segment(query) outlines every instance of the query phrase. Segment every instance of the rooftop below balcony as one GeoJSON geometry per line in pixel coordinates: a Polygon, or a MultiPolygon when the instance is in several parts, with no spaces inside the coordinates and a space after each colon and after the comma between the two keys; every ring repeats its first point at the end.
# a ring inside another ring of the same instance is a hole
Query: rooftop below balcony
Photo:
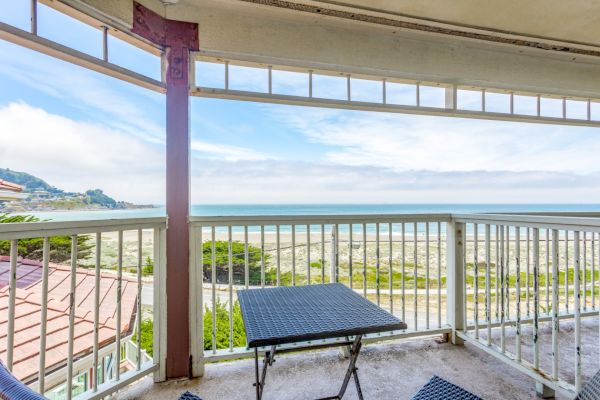
{"type": "MultiPolygon", "coordinates": [[[[364,397],[368,399],[409,399],[435,374],[485,399],[530,399],[536,396],[534,381],[519,371],[503,363],[496,358],[468,343],[463,346],[457,346],[441,341],[439,336],[425,338],[402,340],[366,345],[359,358],[358,366],[364,397]]],[[[343,378],[347,362],[335,348],[327,350],[280,355],[268,375],[265,390],[265,399],[311,399],[335,393],[343,378]]],[[[175,399],[187,389],[206,400],[226,399],[231,400],[253,398],[254,366],[253,359],[207,364],[204,377],[186,381],[173,381],[155,385],[149,376],[117,396],[118,400],[133,399],[149,400],[158,399],[175,399]]],[[[581,329],[583,348],[582,368],[584,380],[588,379],[599,369],[598,354],[598,318],[594,317],[582,320],[581,329]]],[[[574,326],[573,321],[564,321],[560,329],[559,340],[561,375],[567,381],[573,381],[574,371],[572,341],[574,326]]],[[[551,327],[549,323],[541,325],[540,332],[541,354],[546,355],[551,352],[551,327]]],[[[532,344],[531,326],[523,328],[523,360],[532,360],[532,344]]],[[[507,329],[507,351],[514,352],[514,329],[507,329]]],[[[357,399],[356,391],[350,384],[344,399],[357,399]]],[[[499,345],[500,337],[499,330],[493,330],[493,343],[499,345]]],[[[557,392],[556,399],[566,399],[571,398],[567,392],[557,392]]],[[[550,370],[552,366],[541,363],[541,369],[550,370]]],[[[548,356],[541,360],[551,360],[548,356]]]]}

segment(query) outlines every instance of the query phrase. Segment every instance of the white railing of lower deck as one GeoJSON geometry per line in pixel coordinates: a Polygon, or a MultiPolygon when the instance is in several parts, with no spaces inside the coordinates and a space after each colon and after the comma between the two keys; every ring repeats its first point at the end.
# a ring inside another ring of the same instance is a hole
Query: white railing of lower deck
{"type": "MultiPolygon", "coordinates": [[[[48,386],[64,382],[71,388],[75,374],[86,371],[94,371],[90,390],[79,395],[76,399],[100,399],[147,374],[154,372],[160,377],[165,367],[158,362],[164,350],[164,328],[162,323],[164,315],[165,233],[165,218],[128,219],[67,222],[45,222],[0,224],[0,240],[10,241],[10,263],[8,313],[8,325],[6,335],[6,366],[12,370],[14,366],[15,321],[19,316],[15,307],[17,291],[17,276],[19,264],[18,251],[19,239],[43,238],[40,315],[39,373],[37,379],[29,382],[30,386],[42,394],[52,388],[48,386]],[[51,251],[51,237],[69,236],[71,241],[70,278],[68,284],[68,310],[69,314],[66,365],[47,365],[46,360],[46,339],[48,332],[48,287],[51,251]],[[120,360],[122,333],[121,327],[124,257],[124,232],[136,232],[132,251],[136,256],[132,265],[135,270],[133,279],[136,285],[135,316],[137,360],[135,367],[122,373],[118,362],[114,364],[112,378],[101,381],[96,372],[103,358],[112,352],[114,359],[120,360]],[[78,301],[77,296],[78,240],[83,234],[95,239],[94,282],[93,347],[89,355],[75,353],[74,345],[76,337],[75,318],[78,301]],[[107,271],[103,268],[102,235],[109,233],[117,234],[117,256],[116,265],[117,295],[115,337],[113,343],[107,346],[99,342],[100,290],[102,282],[101,273],[107,271]],[[143,234],[147,231],[151,231],[154,284],[154,359],[150,361],[143,357],[141,346],[142,302],[143,234]]],[[[70,399],[74,396],[70,390],[65,390],[66,398],[70,399]]]]}
{"type": "Polygon", "coordinates": [[[245,347],[245,342],[237,329],[236,293],[238,289],[257,287],[288,286],[341,282],[377,304],[395,314],[410,326],[406,331],[367,336],[366,340],[379,340],[411,336],[421,336],[451,332],[446,320],[446,223],[452,219],[449,214],[432,215],[270,216],[244,217],[193,217],[190,222],[191,234],[191,283],[190,289],[197,306],[192,308],[200,311],[191,313],[192,329],[192,343],[196,343],[194,359],[202,358],[206,362],[241,357],[251,354],[245,347]]]}
{"type": "Polygon", "coordinates": [[[463,234],[462,289],[464,293],[464,314],[466,318],[462,327],[456,327],[458,336],[484,350],[535,379],[541,394],[562,389],[575,395],[583,385],[581,321],[584,316],[598,316],[600,252],[600,219],[586,216],[575,217],[528,215],[483,215],[456,215],[452,218],[463,234]],[[574,328],[569,338],[573,344],[572,350],[559,342],[559,331],[564,337],[570,333],[560,329],[561,321],[572,320],[574,328]],[[541,332],[543,323],[550,323],[551,341],[543,352],[541,332]],[[569,357],[573,367],[566,371],[564,357],[569,357]],[[526,348],[531,337],[531,348],[526,348]]]}

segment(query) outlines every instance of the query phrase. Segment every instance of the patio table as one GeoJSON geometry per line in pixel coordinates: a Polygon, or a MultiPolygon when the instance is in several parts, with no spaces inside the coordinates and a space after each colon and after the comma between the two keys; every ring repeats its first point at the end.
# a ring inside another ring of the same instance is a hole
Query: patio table
{"type": "Polygon", "coordinates": [[[297,351],[303,349],[319,347],[349,346],[350,362],[340,390],[337,395],[320,399],[342,399],[350,380],[353,376],[359,398],[363,399],[356,366],[356,362],[361,349],[363,336],[367,334],[406,329],[406,324],[389,313],[342,284],[329,284],[240,290],[238,295],[247,338],[247,346],[254,349],[256,378],[256,399],[260,400],[263,394],[267,369],[275,361],[275,352],[297,351]],[[261,372],[259,368],[259,351],[262,346],[266,348],[261,372]],[[299,346],[283,348],[279,346],[293,343],[299,346]],[[330,341],[326,339],[343,339],[338,341],[330,341]]]}

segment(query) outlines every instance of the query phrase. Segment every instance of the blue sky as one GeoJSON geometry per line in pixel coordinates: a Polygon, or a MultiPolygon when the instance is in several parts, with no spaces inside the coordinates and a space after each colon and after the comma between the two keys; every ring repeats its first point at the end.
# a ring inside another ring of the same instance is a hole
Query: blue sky
{"type": "MultiPolygon", "coordinates": [[[[450,203],[600,203],[600,173],[597,160],[600,149],[597,129],[321,109],[192,98],[192,199],[194,203],[450,203]]],[[[120,200],[164,204],[165,168],[164,96],[5,42],[0,43],[0,166],[32,173],[63,189],[77,191],[98,187],[120,200]]],[[[39,34],[93,55],[101,56],[100,32],[39,5],[39,34]]],[[[111,61],[155,78],[160,75],[160,60],[112,37],[109,43],[111,61]]],[[[266,90],[265,72],[233,66],[230,71],[231,88],[266,90]]],[[[304,94],[306,75],[275,71],[274,92],[304,94]]],[[[27,30],[29,1],[18,0],[3,8],[0,20],[27,30]]],[[[345,98],[345,80],[327,77],[314,77],[314,96],[345,98]]],[[[199,64],[197,79],[205,86],[223,86],[222,66],[199,64]]],[[[375,82],[352,81],[352,98],[376,102],[381,91],[375,82]]],[[[388,85],[388,102],[412,102],[414,88],[401,85],[388,85]]],[[[460,92],[458,105],[463,107],[479,108],[479,93],[460,92]]],[[[443,99],[439,90],[423,88],[423,104],[439,105],[443,99]]],[[[506,110],[506,96],[489,95],[486,101],[488,110],[506,110]]],[[[533,113],[536,105],[529,98],[516,98],[516,112],[533,113]]],[[[541,105],[544,115],[560,114],[560,101],[547,100],[541,105]]],[[[581,103],[569,102],[569,116],[581,116],[585,111],[581,103]]],[[[594,115],[600,115],[600,109],[594,107],[594,115]]]]}

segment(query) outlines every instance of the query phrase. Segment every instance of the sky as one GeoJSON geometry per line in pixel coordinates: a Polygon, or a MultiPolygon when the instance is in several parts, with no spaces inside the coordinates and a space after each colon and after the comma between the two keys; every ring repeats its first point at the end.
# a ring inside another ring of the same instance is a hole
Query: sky
{"type": "MultiPolygon", "coordinates": [[[[209,99],[191,98],[192,202],[196,204],[351,203],[600,203],[600,142],[597,128],[589,128],[312,108],[209,99]]],[[[165,204],[165,96],[0,40],[0,167],[31,173],[64,190],[79,192],[99,187],[115,199],[139,203],[165,204]]],[[[40,4],[38,34],[98,57],[101,53],[101,32],[62,15],[40,4]]],[[[109,39],[110,61],[157,79],[161,72],[159,59],[114,38],[109,39]]],[[[267,79],[264,71],[231,66],[230,88],[266,91],[267,79]]],[[[275,93],[303,95],[307,91],[306,74],[273,71],[273,89],[275,93]]],[[[314,97],[345,98],[346,81],[342,78],[314,76],[314,97]]],[[[28,0],[15,0],[0,13],[0,21],[28,30],[28,0]]],[[[198,63],[197,80],[202,86],[223,87],[224,77],[222,65],[198,63]]],[[[353,99],[379,102],[382,89],[374,82],[352,80],[353,99]]],[[[387,102],[414,103],[414,87],[389,84],[387,102]]],[[[443,92],[435,88],[422,88],[422,105],[443,105],[443,92]]],[[[480,105],[478,92],[459,92],[458,107],[477,109],[480,105]]],[[[487,95],[486,109],[500,112],[508,107],[507,96],[487,95]]],[[[559,100],[543,100],[542,114],[559,117],[562,108],[559,100]]],[[[515,111],[525,113],[535,112],[535,99],[516,97],[515,111]]],[[[582,102],[568,102],[568,116],[583,117],[586,109],[582,102]]],[[[593,117],[600,117],[600,107],[594,106],[593,117]]]]}

